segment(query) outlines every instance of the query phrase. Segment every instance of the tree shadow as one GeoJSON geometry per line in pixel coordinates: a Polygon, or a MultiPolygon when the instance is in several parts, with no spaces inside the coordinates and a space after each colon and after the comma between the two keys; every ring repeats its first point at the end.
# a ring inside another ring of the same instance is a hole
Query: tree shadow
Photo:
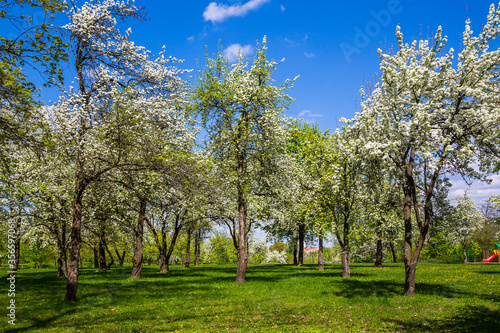
{"type": "Polygon", "coordinates": [[[384,319],[389,322],[393,322],[399,326],[403,332],[464,332],[487,333],[494,333],[499,332],[500,324],[500,310],[493,310],[484,306],[469,306],[471,305],[460,308],[453,316],[438,320],[430,320],[426,319],[412,318],[405,320],[395,320],[391,318],[384,319]]]}
{"type": "Polygon", "coordinates": [[[473,273],[478,274],[493,275],[498,276],[500,273],[500,271],[477,271],[473,273]]]}
{"type": "Polygon", "coordinates": [[[49,325],[51,324],[60,318],[68,316],[76,313],[78,309],[74,308],[68,310],[49,317],[46,319],[39,319],[35,317],[30,317],[32,318],[28,319],[34,323],[26,327],[20,327],[8,329],[3,332],[7,333],[11,333],[20,332],[26,331],[30,329],[34,329],[47,328],[48,331],[50,327],[49,325]]]}

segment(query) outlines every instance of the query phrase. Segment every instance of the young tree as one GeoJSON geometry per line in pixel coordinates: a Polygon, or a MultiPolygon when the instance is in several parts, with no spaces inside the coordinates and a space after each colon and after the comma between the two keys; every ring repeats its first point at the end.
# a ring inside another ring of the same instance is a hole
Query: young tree
{"type": "Polygon", "coordinates": [[[266,60],[266,39],[264,38],[262,47],[258,46],[252,66],[248,68],[241,54],[235,64],[230,66],[219,50],[215,59],[207,58],[207,65],[200,74],[200,82],[194,93],[193,107],[201,116],[203,124],[209,135],[208,149],[219,166],[227,175],[228,181],[235,190],[238,215],[238,259],[236,283],[244,283],[248,261],[245,237],[248,228],[247,223],[248,200],[252,193],[266,194],[274,185],[268,183],[270,175],[276,172],[281,147],[280,143],[285,135],[282,114],[292,99],[284,93],[292,84],[287,80],[282,86],[274,86],[271,77],[278,63],[266,60]]]}
{"type": "Polygon", "coordinates": [[[495,39],[500,31],[499,9],[492,5],[487,20],[479,36],[474,37],[468,19],[462,41],[462,49],[458,56],[458,64],[453,65],[454,49],[444,52],[447,38],[442,36],[442,30],[440,26],[433,40],[417,40],[405,45],[399,26],[396,33],[398,49],[393,55],[380,51],[382,78],[370,96],[363,96],[361,113],[355,116],[355,125],[363,134],[361,144],[377,154],[383,154],[398,174],[398,181],[404,196],[405,262],[405,295],[413,296],[415,292],[415,274],[418,260],[431,224],[432,215],[431,202],[438,179],[447,173],[461,174],[465,177],[481,177],[470,165],[479,159],[481,170],[485,171],[494,165],[498,156],[498,141],[500,125],[500,114],[498,104],[498,73],[497,68],[500,63],[500,54],[499,50],[489,51],[490,42],[495,39]],[[412,213],[416,219],[417,231],[415,236],[412,222],[412,213]]]}
{"type": "Polygon", "coordinates": [[[359,219],[359,212],[362,200],[362,194],[364,193],[362,177],[363,157],[352,132],[345,127],[343,132],[338,130],[316,148],[317,156],[316,168],[320,175],[320,185],[317,191],[317,204],[323,215],[323,219],[332,225],[333,231],[341,248],[342,277],[350,277],[350,240],[354,225],[359,219]]]}
{"type": "Polygon", "coordinates": [[[464,263],[468,262],[467,248],[471,246],[471,241],[474,235],[485,223],[485,218],[477,208],[473,200],[465,191],[463,196],[458,197],[453,200],[456,205],[452,210],[449,217],[448,215],[446,229],[448,238],[455,247],[459,245],[463,247],[464,263]]]}

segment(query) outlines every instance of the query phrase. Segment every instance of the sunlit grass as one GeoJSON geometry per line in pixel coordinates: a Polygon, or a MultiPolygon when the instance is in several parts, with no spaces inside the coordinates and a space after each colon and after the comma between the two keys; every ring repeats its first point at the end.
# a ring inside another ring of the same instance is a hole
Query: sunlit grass
{"type": "MultiPolygon", "coordinates": [[[[402,264],[386,264],[384,268],[377,269],[368,264],[352,264],[352,278],[342,279],[340,265],[327,265],[325,271],[319,272],[314,265],[299,267],[288,265],[249,265],[246,285],[235,285],[235,266],[205,266],[188,270],[174,265],[170,274],[158,274],[157,266],[144,266],[144,278],[137,280],[128,279],[131,267],[115,268],[110,272],[103,273],[89,268],[81,270],[78,293],[79,301],[75,303],[64,303],[65,279],[57,278],[54,269],[35,269],[19,271],[16,288],[17,320],[15,326],[7,325],[6,309],[0,324],[0,331],[17,332],[89,332],[141,332],[164,331],[205,332],[237,331],[244,332],[374,332],[379,331],[422,332],[498,332],[500,325],[500,264],[447,265],[420,263],[417,269],[417,295],[412,298],[403,298],[404,269],[402,264]]],[[[5,310],[8,303],[7,282],[3,277],[0,301],[5,310]]]]}

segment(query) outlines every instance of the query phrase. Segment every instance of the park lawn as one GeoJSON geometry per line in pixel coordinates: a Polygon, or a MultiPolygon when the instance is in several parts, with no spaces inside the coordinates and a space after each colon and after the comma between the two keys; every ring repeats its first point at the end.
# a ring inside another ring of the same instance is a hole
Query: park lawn
{"type": "Polygon", "coordinates": [[[378,269],[369,264],[351,264],[352,278],[342,279],[340,264],[326,265],[326,270],[320,273],[313,264],[300,267],[289,265],[249,265],[246,285],[235,285],[235,266],[205,266],[186,269],[174,265],[169,274],[158,274],[158,266],[145,266],[142,280],[129,280],[131,267],[116,268],[104,273],[89,268],[81,269],[78,292],[79,300],[74,303],[64,303],[65,278],[57,278],[55,269],[29,269],[20,271],[16,283],[16,326],[9,325],[6,308],[8,303],[6,271],[2,271],[0,303],[3,310],[0,331],[13,332],[209,332],[237,331],[242,332],[500,332],[500,264],[441,264],[419,263],[417,270],[416,296],[412,298],[403,297],[404,277],[404,264],[385,264],[384,268],[378,269]]]}

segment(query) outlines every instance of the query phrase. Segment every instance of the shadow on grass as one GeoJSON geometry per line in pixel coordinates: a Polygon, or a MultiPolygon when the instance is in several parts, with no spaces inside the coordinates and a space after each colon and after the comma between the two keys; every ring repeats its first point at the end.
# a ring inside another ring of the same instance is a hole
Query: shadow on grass
{"type": "Polygon", "coordinates": [[[481,274],[492,275],[498,276],[500,272],[500,271],[477,271],[473,273],[477,274],[481,274]]]}
{"type": "Polygon", "coordinates": [[[21,332],[36,328],[37,329],[43,328],[47,328],[47,332],[50,328],[52,328],[50,325],[54,322],[60,318],[61,318],[74,314],[79,310],[75,308],[68,310],[64,312],[61,312],[56,315],[51,316],[46,319],[38,319],[34,317],[31,317],[30,320],[32,324],[26,327],[22,327],[9,329],[3,332],[8,333],[21,332]]]}
{"type": "MultiPolygon", "coordinates": [[[[352,298],[358,297],[361,298],[376,296],[374,297],[397,297],[403,295],[404,291],[404,285],[391,279],[363,281],[350,278],[344,279],[339,283],[334,283],[341,289],[331,294],[339,297],[352,298]]],[[[489,294],[481,294],[469,292],[465,292],[447,285],[438,283],[416,283],[416,294],[423,295],[428,295],[446,298],[467,297],[478,297],[490,301],[498,301],[500,297],[489,294]]]]}
{"type": "Polygon", "coordinates": [[[500,322],[500,310],[492,310],[483,306],[467,306],[459,309],[453,316],[440,320],[430,320],[413,318],[406,320],[401,320],[385,319],[388,321],[393,322],[400,326],[401,330],[408,332],[464,332],[487,333],[494,333],[499,332],[500,322]]]}

